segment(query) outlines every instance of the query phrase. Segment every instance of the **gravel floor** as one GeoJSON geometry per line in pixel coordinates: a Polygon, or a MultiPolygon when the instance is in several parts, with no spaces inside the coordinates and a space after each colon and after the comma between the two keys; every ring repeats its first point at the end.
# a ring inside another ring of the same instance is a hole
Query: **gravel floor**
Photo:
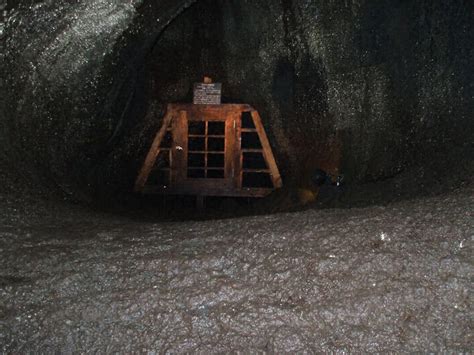
{"type": "Polygon", "coordinates": [[[357,352],[470,351],[474,350],[472,299],[474,223],[473,212],[474,200],[472,187],[440,196],[357,209],[310,210],[302,212],[211,221],[152,223],[86,212],[64,206],[27,212],[4,198],[0,223],[0,351],[5,353],[152,352],[227,352],[231,351],[302,352],[352,351],[357,352]]]}

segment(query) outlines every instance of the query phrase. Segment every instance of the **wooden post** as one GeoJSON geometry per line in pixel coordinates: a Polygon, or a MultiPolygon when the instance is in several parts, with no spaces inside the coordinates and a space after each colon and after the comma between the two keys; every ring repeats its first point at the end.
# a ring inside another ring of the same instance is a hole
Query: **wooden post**
{"type": "Polygon", "coordinates": [[[253,110],[251,113],[254,123],[263,148],[263,152],[265,159],[268,163],[273,183],[275,189],[282,188],[282,180],[274,157],[271,148],[270,144],[267,137],[259,114],[257,111],[253,110]]]}
{"type": "Polygon", "coordinates": [[[199,212],[203,212],[205,208],[205,196],[201,195],[197,195],[196,198],[196,202],[197,208],[199,212]]]}
{"type": "Polygon", "coordinates": [[[188,140],[187,133],[188,135],[188,124],[186,111],[180,110],[182,111],[178,111],[176,117],[173,122],[173,133],[172,156],[171,177],[171,184],[181,184],[186,177],[187,170],[188,140]]]}
{"type": "Polygon", "coordinates": [[[147,155],[144,163],[136,180],[135,185],[135,192],[141,192],[144,187],[158,155],[160,151],[160,146],[161,142],[165,135],[168,127],[173,117],[172,110],[168,107],[167,113],[164,117],[162,127],[156,135],[151,147],[147,155]]]}

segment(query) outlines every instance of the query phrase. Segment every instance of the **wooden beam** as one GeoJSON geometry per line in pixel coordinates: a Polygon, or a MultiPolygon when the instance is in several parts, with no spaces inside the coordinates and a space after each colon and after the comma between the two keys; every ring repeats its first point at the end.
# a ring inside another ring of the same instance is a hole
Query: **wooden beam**
{"type": "Polygon", "coordinates": [[[275,189],[282,188],[282,180],[269,142],[267,137],[259,114],[256,110],[252,110],[251,113],[256,129],[262,145],[264,157],[269,167],[272,181],[275,189]]]}
{"type": "Polygon", "coordinates": [[[235,161],[236,157],[239,153],[236,146],[237,142],[236,138],[237,117],[237,113],[232,113],[227,115],[225,123],[225,178],[229,180],[229,184],[234,186],[236,185],[235,176],[235,161]]]}
{"type": "Polygon", "coordinates": [[[203,212],[205,209],[205,196],[201,195],[197,195],[196,198],[196,203],[197,209],[201,212],[203,212]]]}
{"type": "Polygon", "coordinates": [[[177,184],[186,179],[187,169],[188,141],[187,135],[188,133],[187,111],[180,110],[175,112],[175,118],[172,123],[173,129],[172,159],[171,175],[170,184],[177,184]]]}
{"type": "Polygon", "coordinates": [[[254,109],[250,105],[246,104],[232,104],[210,105],[188,104],[170,104],[169,108],[176,111],[182,110],[187,111],[190,117],[194,117],[197,119],[204,114],[206,114],[206,120],[212,120],[214,115],[219,115],[243,111],[249,111],[254,109]]]}
{"type": "Polygon", "coordinates": [[[147,181],[154,164],[160,151],[160,146],[163,139],[166,133],[167,129],[171,122],[173,117],[173,109],[172,111],[168,105],[168,109],[166,115],[164,116],[162,126],[156,135],[153,142],[151,147],[147,155],[140,171],[136,180],[135,185],[134,192],[142,192],[147,181]]]}
{"type": "Polygon", "coordinates": [[[234,149],[233,164],[234,186],[238,189],[242,189],[242,174],[243,158],[241,144],[241,139],[242,119],[241,121],[242,112],[240,111],[235,113],[234,120],[235,124],[234,135],[234,149]]]}
{"type": "Polygon", "coordinates": [[[204,189],[193,186],[172,186],[166,187],[150,185],[145,185],[143,192],[149,194],[178,195],[210,196],[233,197],[265,197],[275,190],[272,188],[244,188],[240,189],[232,188],[221,188],[217,187],[204,189]]]}

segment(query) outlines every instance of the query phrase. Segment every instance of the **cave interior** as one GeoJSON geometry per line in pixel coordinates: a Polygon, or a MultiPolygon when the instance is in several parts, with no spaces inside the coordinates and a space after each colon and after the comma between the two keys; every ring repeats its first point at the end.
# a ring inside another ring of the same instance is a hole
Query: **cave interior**
{"type": "Polygon", "coordinates": [[[140,2],[111,5],[100,1],[82,2],[73,5],[26,1],[4,4],[6,51],[6,84],[4,129],[1,137],[5,151],[2,162],[6,183],[3,189],[20,190],[19,184],[46,195],[65,196],[74,201],[104,208],[120,205],[124,211],[149,207],[160,215],[194,205],[189,198],[152,198],[131,194],[132,187],[147,150],[161,124],[167,103],[192,103],[192,86],[206,75],[223,84],[223,103],[249,103],[260,112],[284,181],[284,189],[263,201],[210,200],[209,206],[221,210],[226,206],[255,213],[298,209],[307,206],[352,207],[435,193],[466,183],[472,174],[472,71],[470,67],[472,30],[469,1],[453,5],[448,1],[425,3],[398,1],[350,1],[346,2],[296,1],[273,3],[266,1],[200,1],[179,1],[175,4],[140,2]],[[344,178],[342,189],[323,188],[316,203],[307,203],[304,192],[314,193],[313,174],[319,169],[344,178]]]}
{"type": "Polygon", "coordinates": [[[0,36],[2,51],[0,154],[0,353],[8,353],[386,353],[468,353],[474,350],[472,305],[474,206],[472,178],[474,170],[473,29],[474,0],[0,0],[0,36]],[[260,115],[284,185],[264,198],[207,197],[205,208],[197,208],[195,197],[136,194],[133,190],[140,169],[164,118],[168,104],[191,104],[194,85],[205,77],[222,84],[222,102],[252,106],[260,115]]]}

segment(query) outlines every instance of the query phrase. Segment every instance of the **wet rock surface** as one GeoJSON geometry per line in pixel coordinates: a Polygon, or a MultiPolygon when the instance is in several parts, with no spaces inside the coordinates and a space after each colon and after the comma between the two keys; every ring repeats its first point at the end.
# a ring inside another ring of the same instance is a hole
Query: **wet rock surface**
{"type": "Polygon", "coordinates": [[[309,210],[303,212],[210,221],[192,221],[176,223],[152,223],[89,212],[64,204],[24,204],[6,197],[2,198],[0,221],[0,351],[7,353],[46,352],[128,352],[132,351],[187,352],[217,352],[261,350],[269,352],[374,351],[470,351],[473,347],[472,279],[474,275],[472,256],[474,237],[473,188],[467,187],[444,195],[358,209],[309,210]]]}

